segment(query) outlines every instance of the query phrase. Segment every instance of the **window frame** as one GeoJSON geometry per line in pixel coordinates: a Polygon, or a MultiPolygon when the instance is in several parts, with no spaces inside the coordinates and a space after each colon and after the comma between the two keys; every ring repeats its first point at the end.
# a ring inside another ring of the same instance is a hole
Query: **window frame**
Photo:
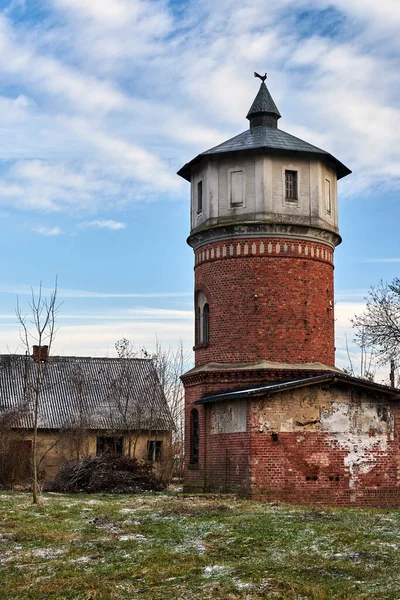
{"type": "Polygon", "coordinates": [[[147,440],[147,461],[152,463],[157,462],[161,462],[163,457],[163,440],[147,440]]]}
{"type": "Polygon", "coordinates": [[[245,208],[246,204],[246,168],[238,165],[234,167],[229,169],[228,170],[228,201],[229,209],[245,208]],[[241,203],[232,203],[232,173],[242,172],[242,197],[243,199],[241,203]]]}
{"type": "Polygon", "coordinates": [[[197,318],[196,327],[196,345],[205,346],[209,344],[210,333],[209,318],[210,312],[210,308],[209,303],[207,297],[203,291],[198,291],[196,295],[196,314],[197,318]]]}
{"type": "Polygon", "coordinates": [[[284,168],[284,193],[285,201],[292,204],[298,203],[299,197],[299,171],[296,169],[290,168],[284,168]],[[288,195],[288,176],[294,177],[292,182],[291,186],[293,190],[292,195],[288,195]]]}
{"type": "Polygon", "coordinates": [[[203,179],[201,179],[197,181],[196,190],[196,199],[197,207],[196,211],[198,215],[202,214],[203,210],[203,202],[204,192],[203,179]]]}
{"type": "Polygon", "coordinates": [[[324,190],[325,208],[326,214],[331,215],[332,213],[332,181],[325,176],[324,183],[324,190]]]}
{"type": "Polygon", "coordinates": [[[112,453],[118,456],[124,456],[124,450],[125,440],[124,436],[116,436],[98,435],[96,438],[96,456],[100,456],[107,453],[112,453]]]}

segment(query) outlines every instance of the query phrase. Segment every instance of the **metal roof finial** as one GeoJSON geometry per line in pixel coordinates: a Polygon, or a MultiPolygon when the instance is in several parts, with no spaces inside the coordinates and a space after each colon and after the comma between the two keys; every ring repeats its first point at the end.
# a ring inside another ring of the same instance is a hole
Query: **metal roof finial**
{"type": "Polygon", "coordinates": [[[263,83],[264,83],[267,78],[267,73],[264,74],[264,76],[261,75],[256,72],[254,72],[254,77],[260,78],[263,83]]]}

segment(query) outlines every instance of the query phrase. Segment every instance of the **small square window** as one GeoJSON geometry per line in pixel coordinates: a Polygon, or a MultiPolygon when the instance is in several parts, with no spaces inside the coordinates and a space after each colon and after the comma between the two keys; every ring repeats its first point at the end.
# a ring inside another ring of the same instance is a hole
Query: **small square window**
{"type": "Polygon", "coordinates": [[[204,182],[200,181],[197,184],[197,212],[198,214],[202,213],[203,205],[203,183],[204,182]]]}
{"type": "Polygon", "coordinates": [[[298,201],[298,182],[297,171],[287,170],[285,172],[285,193],[287,201],[298,201]]]}

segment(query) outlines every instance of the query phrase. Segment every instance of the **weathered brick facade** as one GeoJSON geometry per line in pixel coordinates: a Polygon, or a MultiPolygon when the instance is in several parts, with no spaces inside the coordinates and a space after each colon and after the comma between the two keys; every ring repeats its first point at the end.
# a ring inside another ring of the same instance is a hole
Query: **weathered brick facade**
{"type": "Polygon", "coordinates": [[[195,282],[195,292],[204,291],[210,304],[209,329],[209,343],[204,347],[197,345],[195,354],[196,366],[216,361],[223,363],[251,362],[265,360],[294,363],[319,361],[328,365],[334,365],[333,249],[329,246],[296,239],[236,239],[231,243],[218,242],[201,247],[196,251],[195,282]]]}
{"type": "Polygon", "coordinates": [[[341,239],[338,232],[337,180],[351,172],[333,156],[277,129],[280,115],[264,83],[248,115],[250,130],[202,154],[183,167],[178,174],[191,182],[191,231],[188,241],[195,254],[195,367],[182,377],[185,389],[186,442],[185,491],[233,491],[256,499],[352,505],[400,505],[399,391],[347,376],[334,367],[334,316],[333,253],[341,239]]]}

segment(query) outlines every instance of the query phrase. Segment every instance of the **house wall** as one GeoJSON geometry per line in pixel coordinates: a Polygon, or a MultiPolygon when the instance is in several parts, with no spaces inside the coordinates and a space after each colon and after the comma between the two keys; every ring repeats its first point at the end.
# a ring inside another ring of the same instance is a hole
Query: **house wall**
{"type": "Polygon", "coordinates": [[[270,500],[279,499],[288,501],[351,505],[396,505],[400,503],[399,411],[396,404],[388,402],[384,397],[344,386],[326,388],[315,386],[281,393],[252,403],[251,414],[251,494],[254,498],[270,500]]]}
{"type": "MultiPolygon", "coordinates": [[[[97,436],[124,436],[124,454],[128,455],[127,435],[122,432],[117,433],[106,431],[86,431],[82,433],[70,431],[39,430],[38,439],[39,474],[41,481],[55,476],[61,466],[69,460],[77,460],[87,456],[96,456],[97,436]]],[[[172,444],[172,434],[168,432],[152,432],[149,438],[148,432],[137,434],[135,431],[132,435],[132,449],[131,454],[141,460],[147,461],[147,443],[149,439],[163,441],[163,456],[161,461],[153,463],[156,472],[166,478],[170,477],[173,465],[172,444]]],[[[21,441],[32,440],[33,434],[29,431],[13,431],[12,439],[21,441]]]]}

